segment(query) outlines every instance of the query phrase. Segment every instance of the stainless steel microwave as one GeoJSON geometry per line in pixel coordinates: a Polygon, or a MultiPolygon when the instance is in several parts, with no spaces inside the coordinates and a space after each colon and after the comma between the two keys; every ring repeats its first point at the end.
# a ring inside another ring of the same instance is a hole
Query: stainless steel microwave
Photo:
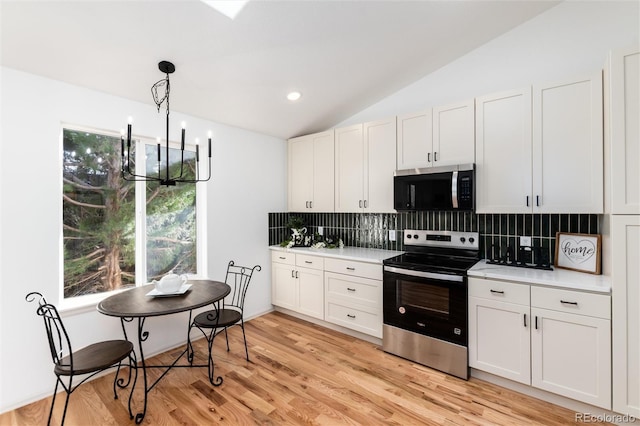
{"type": "Polygon", "coordinates": [[[447,166],[417,169],[397,170],[394,175],[394,208],[398,211],[475,211],[475,164],[469,164],[465,165],[447,166]]]}

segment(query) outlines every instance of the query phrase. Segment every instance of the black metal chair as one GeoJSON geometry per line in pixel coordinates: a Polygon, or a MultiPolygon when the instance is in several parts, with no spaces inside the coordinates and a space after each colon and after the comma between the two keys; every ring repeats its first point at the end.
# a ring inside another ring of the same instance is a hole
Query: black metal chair
{"type": "Polygon", "coordinates": [[[72,350],[71,342],[60,316],[55,306],[46,302],[45,298],[39,292],[32,292],[26,295],[26,302],[38,301],[37,314],[43,318],[50,350],[54,366],[54,372],[57,378],[47,424],[50,424],[59,384],[67,393],[61,424],[64,424],[70,395],[73,391],[90,378],[101,372],[113,367],[117,367],[113,387],[115,400],[117,397],[116,386],[122,388],[127,387],[131,382],[132,370],[135,370],[135,375],[133,380],[132,391],[129,397],[128,406],[130,418],[133,419],[133,413],[131,408],[132,396],[137,379],[136,357],[132,343],[126,340],[111,340],[92,344],[76,351],[72,350]],[[118,379],[122,362],[127,358],[129,369],[127,378],[118,379]],[[86,376],[74,385],[73,381],[76,376],[86,376]]]}
{"type": "MultiPolygon", "coordinates": [[[[235,325],[239,325],[242,329],[245,347],[246,358],[249,362],[248,350],[245,331],[243,314],[245,298],[248,287],[254,272],[261,271],[261,266],[247,267],[235,265],[234,261],[230,261],[227,269],[225,281],[231,288],[231,292],[222,302],[222,306],[218,309],[215,305],[213,310],[206,311],[199,314],[194,318],[189,328],[189,332],[195,327],[201,331],[207,340],[208,344],[208,348],[209,362],[212,362],[211,354],[213,342],[217,334],[224,329],[227,347],[227,351],[230,351],[227,330],[228,328],[235,325]]],[[[190,354],[188,359],[191,363],[193,360],[193,352],[189,339],[190,354]]]]}

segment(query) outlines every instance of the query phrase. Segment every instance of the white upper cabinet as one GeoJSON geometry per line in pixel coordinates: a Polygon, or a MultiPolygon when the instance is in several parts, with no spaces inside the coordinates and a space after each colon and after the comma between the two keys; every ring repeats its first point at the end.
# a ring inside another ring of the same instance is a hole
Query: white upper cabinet
{"type": "Polygon", "coordinates": [[[613,165],[608,172],[610,195],[607,196],[607,202],[610,202],[609,211],[614,214],[640,214],[640,46],[628,49],[615,51],[610,54],[606,70],[606,74],[608,97],[608,130],[606,134],[608,147],[606,154],[610,154],[610,161],[606,163],[613,165]]]}
{"type": "Polygon", "coordinates": [[[364,212],[395,213],[393,204],[394,196],[394,175],[396,164],[396,118],[365,123],[364,128],[365,169],[364,188],[364,212]]]}
{"type": "Polygon", "coordinates": [[[472,163],[474,159],[475,134],[474,121],[474,100],[470,100],[463,102],[434,108],[397,117],[397,170],[472,163]]]}
{"type": "Polygon", "coordinates": [[[288,206],[289,211],[298,212],[312,211],[319,212],[332,212],[334,208],[334,131],[323,132],[290,139],[288,147],[288,160],[289,174],[288,185],[289,189],[288,206]]]}
{"type": "Polygon", "coordinates": [[[433,147],[432,166],[467,164],[474,162],[475,146],[475,127],[474,100],[472,99],[464,102],[440,107],[433,108],[433,147]]]}
{"type": "Polygon", "coordinates": [[[351,126],[335,130],[335,212],[359,212],[363,207],[364,164],[363,124],[359,124],[351,126]]]}
{"type": "Polygon", "coordinates": [[[481,213],[531,213],[532,167],[531,88],[519,89],[476,98],[476,212],[481,213]]]}
{"type": "Polygon", "coordinates": [[[428,167],[432,149],[432,109],[404,115],[397,117],[397,170],[428,167]]]}
{"type": "Polygon", "coordinates": [[[393,207],[393,176],[396,165],[396,146],[395,142],[396,128],[396,120],[392,119],[384,120],[351,126],[335,130],[335,180],[336,184],[335,199],[335,212],[394,212],[393,207]]]}
{"type": "Polygon", "coordinates": [[[603,188],[603,110],[602,75],[600,71],[595,74],[558,83],[534,86],[533,107],[533,199],[534,212],[545,213],[603,213],[603,188]]]}
{"type": "Polygon", "coordinates": [[[526,89],[484,96],[476,99],[476,156],[477,174],[476,185],[477,193],[476,212],[481,213],[603,213],[603,155],[602,76],[599,72],[588,77],[552,84],[534,86],[533,91],[526,89]]]}

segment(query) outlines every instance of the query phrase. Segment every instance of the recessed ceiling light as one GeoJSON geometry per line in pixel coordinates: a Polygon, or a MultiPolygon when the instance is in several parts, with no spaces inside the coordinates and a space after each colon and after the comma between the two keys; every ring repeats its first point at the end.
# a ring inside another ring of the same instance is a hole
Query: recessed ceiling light
{"type": "Polygon", "coordinates": [[[287,99],[291,101],[296,101],[301,98],[301,93],[297,91],[292,91],[294,92],[290,92],[287,96],[287,99]]]}

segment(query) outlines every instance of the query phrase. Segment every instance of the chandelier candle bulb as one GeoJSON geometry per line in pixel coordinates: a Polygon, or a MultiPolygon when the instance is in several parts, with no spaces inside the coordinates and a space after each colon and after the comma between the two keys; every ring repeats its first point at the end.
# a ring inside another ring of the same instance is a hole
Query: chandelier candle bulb
{"type": "Polygon", "coordinates": [[[180,124],[182,125],[181,136],[181,150],[184,151],[185,147],[185,138],[186,124],[184,121],[180,124]]]}

